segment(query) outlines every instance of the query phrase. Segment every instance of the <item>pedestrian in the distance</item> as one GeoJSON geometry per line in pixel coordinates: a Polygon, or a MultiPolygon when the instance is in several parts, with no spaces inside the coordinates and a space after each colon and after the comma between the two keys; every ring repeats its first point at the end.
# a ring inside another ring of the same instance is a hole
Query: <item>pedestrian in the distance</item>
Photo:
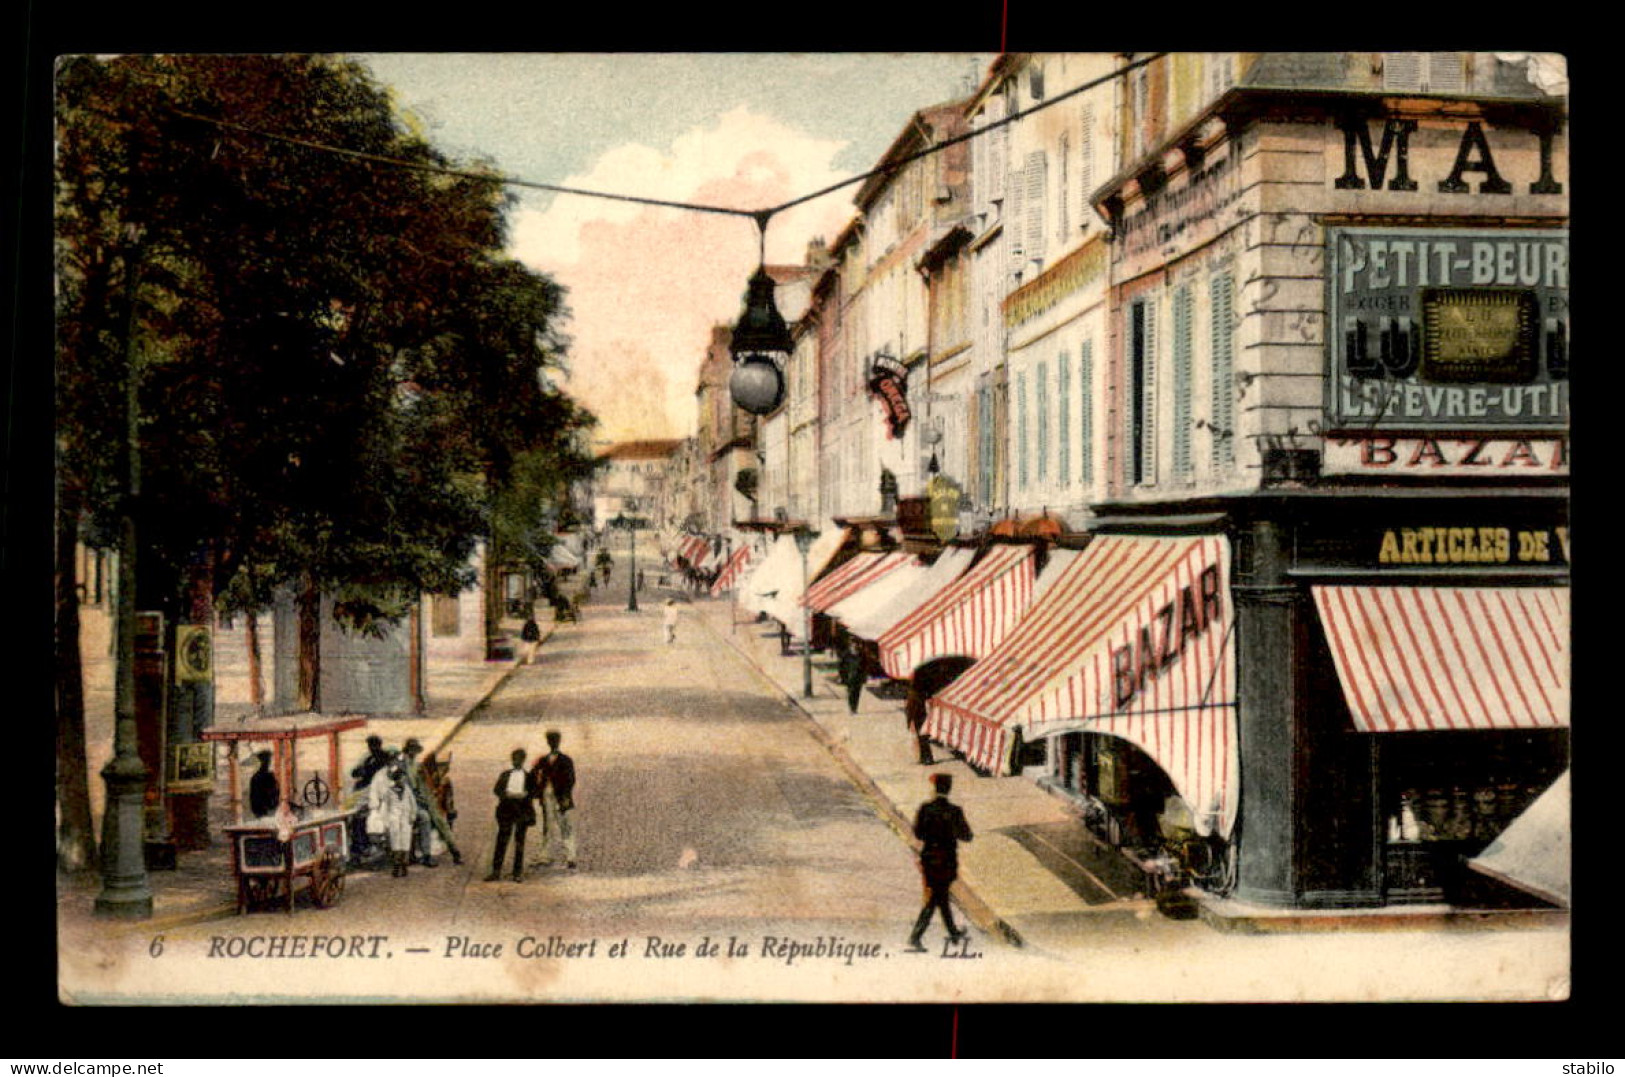
{"type": "Polygon", "coordinates": [[[500,774],[492,790],[497,799],[496,812],[498,831],[490,873],[484,878],[486,882],[499,881],[503,862],[511,836],[514,847],[512,874],[513,881],[522,882],[527,829],[536,824],[536,815],[531,801],[535,791],[533,777],[525,768],[526,751],[517,747],[511,754],[512,766],[500,774]]]}
{"type": "Polygon", "coordinates": [[[866,680],[862,656],[855,640],[849,639],[841,651],[838,660],[838,677],[847,690],[848,713],[856,714],[861,697],[862,689],[866,680]]]}
{"type": "Polygon", "coordinates": [[[674,643],[676,630],[680,615],[680,611],[675,599],[669,598],[665,601],[662,613],[662,622],[664,641],[668,646],[674,643]]]}
{"type": "Polygon", "coordinates": [[[573,760],[559,750],[562,735],[554,729],[545,733],[549,751],[537,761],[532,770],[533,793],[542,805],[542,857],[538,863],[542,866],[551,865],[555,843],[562,846],[567,869],[577,868],[577,836],[575,826],[573,792],[577,781],[573,760]]]}
{"type": "Polygon", "coordinates": [[[934,765],[934,758],[928,736],[924,732],[924,725],[926,717],[926,699],[917,682],[911,684],[905,701],[905,722],[917,745],[917,760],[920,765],[934,765]]]}
{"type": "Polygon", "coordinates": [[[534,616],[529,616],[523,626],[521,632],[521,641],[526,644],[526,652],[521,664],[527,665],[531,663],[538,648],[541,637],[539,625],[534,616]]]}
{"type": "Polygon", "coordinates": [[[950,888],[957,876],[957,843],[971,841],[973,836],[961,808],[947,799],[952,787],[952,775],[937,772],[931,776],[936,796],[918,809],[914,825],[915,837],[921,841],[920,868],[927,898],[909,937],[909,950],[924,953],[922,939],[934,910],[940,910],[944,925],[951,939],[961,939],[967,934],[955,925],[950,904],[950,888]]]}

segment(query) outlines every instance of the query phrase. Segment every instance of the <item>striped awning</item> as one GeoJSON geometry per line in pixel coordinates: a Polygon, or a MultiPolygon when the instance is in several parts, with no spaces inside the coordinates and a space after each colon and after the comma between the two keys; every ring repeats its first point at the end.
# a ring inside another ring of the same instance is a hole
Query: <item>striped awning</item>
{"type": "Polygon", "coordinates": [[[907,680],[921,664],[952,655],[979,658],[991,651],[1015,625],[1031,601],[1035,579],[1036,548],[1030,545],[993,545],[969,571],[946,586],[877,639],[881,664],[887,676],[907,680]]]}
{"type": "Polygon", "coordinates": [[[803,579],[815,579],[849,536],[846,529],[830,521],[821,529],[809,548],[805,563],[792,535],[780,535],[767,555],[740,586],[738,597],[740,607],[763,613],[777,620],[799,639],[806,613],[800,599],[806,590],[803,579]]]}
{"type": "Polygon", "coordinates": [[[685,535],[679,541],[674,554],[687,562],[692,567],[697,567],[711,551],[711,542],[708,537],[701,535],[685,535]]]}
{"type": "Polygon", "coordinates": [[[849,632],[867,638],[874,638],[859,631],[853,626],[865,623],[894,602],[911,595],[919,596],[922,584],[929,578],[931,569],[915,556],[907,555],[900,567],[886,573],[832,605],[825,611],[828,616],[842,622],[849,632]]]}
{"type": "Polygon", "coordinates": [[[1345,698],[1357,729],[1370,733],[1439,730],[1522,730],[1560,728],[1570,724],[1569,659],[1570,605],[1567,587],[1316,586],[1313,591],[1345,698]]]}
{"type": "Polygon", "coordinates": [[[891,574],[874,588],[863,591],[830,610],[831,616],[840,616],[848,631],[864,639],[877,640],[889,630],[926,603],[938,592],[960,577],[970,567],[976,551],[969,547],[954,546],[944,550],[930,567],[922,569],[915,582],[907,582],[912,573],[907,568],[891,574]],[[880,593],[895,588],[890,595],[880,593]]]}
{"type": "Polygon", "coordinates": [[[747,543],[742,543],[732,553],[714,581],[710,590],[713,596],[719,595],[733,588],[738,581],[743,578],[753,559],[753,548],[747,543]]]}
{"type": "Polygon", "coordinates": [[[816,612],[825,612],[837,603],[902,567],[912,560],[912,555],[899,552],[882,553],[876,552],[862,552],[829,573],[810,588],[802,603],[816,612]]]}
{"type": "Polygon", "coordinates": [[[1179,538],[1101,535],[1047,583],[1015,630],[927,704],[926,733],[963,752],[974,765],[1001,772],[1019,730],[1028,741],[1077,730],[1113,735],[1134,743],[1161,767],[1191,810],[1199,832],[1229,834],[1236,818],[1239,765],[1235,713],[1235,662],[1230,630],[1229,545],[1223,536],[1179,538]]]}

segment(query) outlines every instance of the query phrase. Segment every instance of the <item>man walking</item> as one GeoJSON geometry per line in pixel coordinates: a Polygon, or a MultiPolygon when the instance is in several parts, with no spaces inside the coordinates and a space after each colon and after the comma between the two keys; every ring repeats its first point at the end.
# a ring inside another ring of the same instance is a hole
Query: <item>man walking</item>
{"type": "Polygon", "coordinates": [[[663,636],[665,644],[669,646],[674,643],[677,626],[680,614],[679,608],[674,598],[666,598],[662,613],[663,636]]]}
{"type": "Polygon", "coordinates": [[[926,952],[921,940],[934,910],[940,910],[944,925],[951,939],[961,939],[967,934],[955,925],[950,906],[950,888],[957,875],[957,843],[971,841],[973,836],[962,810],[947,799],[952,786],[952,776],[944,772],[931,775],[936,797],[919,807],[914,824],[915,836],[921,841],[920,866],[927,898],[910,935],[908,950],[915,952],[926,952]]]}
{"type": "Polygon", "coordinates": [[[496,812],[498,831],[490,873],[485,878],[486,883],[500,880],[504,858],[511,835],[514,845],[512,876],[514,882],[523,882],[524,850],[527,830],[537,822],[531,800],[534,794],[533,776],[524,769],[526,754],[524,748],[515,748],[511,754],[512,766],[500,774],[492,790],[497,799],[496,812]]]}
{"type": "Polygon", "coordinates": [[[562,843],[567,869],[576,869],[577,840],[575,831],[573,794],[576,778],[573,760],[560,751],[561,735],[556,729],[545,733],[550,752],[538,760],[531,773],[534,796],[542,802],[542,824],[544,829],[541,866],[550,866],[555,842],[562,843]]]}

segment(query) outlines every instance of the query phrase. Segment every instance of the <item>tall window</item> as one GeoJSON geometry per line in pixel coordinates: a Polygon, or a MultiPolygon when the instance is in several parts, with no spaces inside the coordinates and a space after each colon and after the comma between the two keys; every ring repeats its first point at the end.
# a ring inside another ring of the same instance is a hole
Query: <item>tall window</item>
{"type": "Polygon", "coordinates": [[[1095,183],[1095,140],[1094,136],[1095,116],[1093,104],[1085,104],[1081,111],[1081,122],[1079,152],[1080,224],[1086,224],[1093,218],[1093,210],[1090,199],[1095,183]]]}
{"type": "Polygon", "coordinates": [[[1079,479],[1086,486],[1094,483],[1093,454],[1093,391],[1094,387],[1092,341],[1086,339],[1080,347],[1079,378],[1079,434],[1080,456],[1079,479]]]}
{"type": "Polygon", "coordinates": [[[1057,482],[1064,487],[1071,483],[1070,463],[1070,388],[1071,370],[1068,356],[1063,352],[1058,357],[1056,366],[1057,384],[1057,482]]]}
{"type": "Polygon", "coordinates": [[[1130,310],[1130,403],[1129,412],[1131,452],[1127,453],[1127,477],[1130,484],[1153,484],[1156,480],[1156,347],[1156,316],[1154,300],[1149,298],[1132,303],[1130,310]]]}
{"type": "Polygon", "coordinates": [[[1020,488],[1025,489],[1029,482],[1029,447],[1026,372],[1020,372],[1017,378],[1017,432],[1018,480],[1020,488]]]}
{"type": "Polygon", "coordinates": [[[1039,362],[1036,371],[1036,434],[1035,445],[1036,479],[1037,483],[1043,483],[1047,475],[1047,462],[1049,441],[1048,417],[1049,419],[1047,363],[1039,362]]]}
{"type": "Polygon", "coordinates": [[[1058,155],[1059,159],[1058,196],[1057,204],[1058,214],[1057,242],[1063,252],[1070,238],[1069,212],[1071,187],[1069,182],[1070,148],[1070,139],[1066,133],[1062,133],[1059,140],[1058,155]]]}
{"type": "Polygon", "coordinates": [[[1211,460],[1216,470],[1233,467],[1235,460],[1234,321],[1233,303],[1234,295],[1233,278],[1228,272],[1213,276],[1210,285],[1212,378],[1210,422],[1212,437],[1211,460]]]}
{"type": "Polygon", "coordinates": [[[984,384],[977,391],[978,469],[977,497],[985,505],[991,505],[994,497],[995,432],[992,387],[984,384]]]}
{"type": "Polygon", "coordinates": [[[1189,287],[1180,287],[1173,295],[1173,340],[1172,461],[1172,471],[1177,478],[1188,478],[1192,472],[1191,433],[1192,411],[1192,302],[1189,287]]]}

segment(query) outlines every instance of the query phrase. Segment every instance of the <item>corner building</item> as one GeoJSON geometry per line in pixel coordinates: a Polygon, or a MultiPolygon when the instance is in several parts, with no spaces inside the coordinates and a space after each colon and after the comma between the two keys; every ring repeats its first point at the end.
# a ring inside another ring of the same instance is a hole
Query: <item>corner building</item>
{"type": "Polygon", "coordinates": [[[1091,198],[1110,228],[1110,343],[1097,388],[1105,402],[1104,498],[1093,503],[1092,539],[1136,536],[1217,544],[1224,581],[1184,624],[1181,613],[1111,652],[1117,699],[1165,689],[1175,651],[1216,613],[1232,655],[1209,670],[1200,705],[1227,708],[1230,717],[1177,732],[1233,741],[1234,773],[1205,778],[1196,804],[1159,760],[1091,714],[1030,725],[1029,737],[1049,726],[1051,778],[1119,819],[1118,837],[1166,824],[1169,810],[1205,815],[1225,869],[1208,882],[1235,902],[1283,908],[1515,904],[1554,864],[1522,862],[1504,887],[1468,865],[1492,847],[1517,846],[1519,827],[1568,767],[1568,181],[1565,83],[1549,58],[1524,53],[1168,54],[1121,79],[1116,132],[1122,169],[1091,198]]]}

